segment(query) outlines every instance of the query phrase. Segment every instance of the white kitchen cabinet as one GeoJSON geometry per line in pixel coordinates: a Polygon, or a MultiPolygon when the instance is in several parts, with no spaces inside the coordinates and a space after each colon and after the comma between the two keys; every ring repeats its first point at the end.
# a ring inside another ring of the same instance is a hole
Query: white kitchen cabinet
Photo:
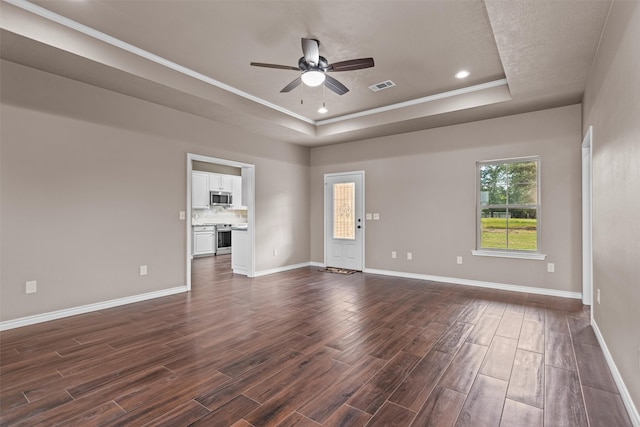
{"type": "Polygon", "coordinates": [[[233,192],[233,184],[234,184],[233,180],[234,176],[228,175],[217,174],[211,173],[209,176],[209,191],[222,191],[233,192]]]}
{"type": "Polygon", "coordinates": [[[233,185],[233,189],[232,193],[233,197],[233,201],[232,208],[238,208],[242,207],[242,176],[232,176],[233,185]]]}
{"type": "Polygon", "coordinates": [[[215,226],[195,226],[193,233],[193,256],[204,255],[211,255],[215,254],[215,243],[216,233],[215,226]]]}
{"type": "Polygon", "coordinates": [[[194,171],[192,174],[192,208],[201,209],[205,209],[209,207],[209,189],[210,185],[209,178],[210,173],[194,171]]]}
{"type": "Polygon", "coordinates": [[[248,275],[248,258],[250,247],[247,229],[241,230],[232,229],[232,255],[231,259],[232,263],[232,269],[234,274],[248,275]]]}

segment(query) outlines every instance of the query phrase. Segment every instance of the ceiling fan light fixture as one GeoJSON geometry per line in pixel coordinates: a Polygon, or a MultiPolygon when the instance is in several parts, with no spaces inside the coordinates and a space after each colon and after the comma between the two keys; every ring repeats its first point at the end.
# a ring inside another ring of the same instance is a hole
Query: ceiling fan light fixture
{"type": "Polygon", "coordinates": [[[303,73],[301,77],[302,81],[308,86],[314,87],[320,85],[324,82],[326,77],[324,73],[320,71],[316,70],[310,70],[303,73]]]}

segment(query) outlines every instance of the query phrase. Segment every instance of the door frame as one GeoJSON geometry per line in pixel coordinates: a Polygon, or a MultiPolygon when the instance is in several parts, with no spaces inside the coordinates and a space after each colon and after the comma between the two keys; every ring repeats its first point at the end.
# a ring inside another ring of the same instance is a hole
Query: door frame
{"type": "Polygon", "coordinates": [[[191,188],[192,184],[191,181],[193,161],[197,161],[235,167],[242,169],[243,197],[246,201],[247,209],[247,218],[248,228],[247,232],[249,237],[250,249],[248,252],[248,277],[255,277],[255,165],[241,162],[189,153],[187,153],[187,181],[186,214],[186,277],[185,281],[188,292],[191,290],[192,234],[192,216],[191,199],[192,195],[191,188]]]}
{"type": "Polygon", "coordinates": [[[593,193],[592,184],[592,152],[593,154],[592,144],[593,128],[589,126],[582,143],[582,243],[582,301],[584,305],[592,305],[593,297],[593,261],[592,238],[592,197],[593,193]]]}
{"type": "Polygon", "coordinates": [[[364,225],[365,219],[364,220],[366,210],[365,203],[365,170],[361,170],[357,171],[330,173],[324,174],[323,185],[323,212],[324,224],[323,231],[324,253],[324,265],[327,266],[327,258],[328,254],[327,251],[328,247],[327,234],[328,226],[329,228],[327,213],[327,178],[332,177],[337,177],[347,175],[361,175],[362,186],[360,194],[361,204],[363,211],[363,226],[361,250],[362,267],[362,271],[364,271],[366,266],[365,251],[366,225],[364,225]]]}

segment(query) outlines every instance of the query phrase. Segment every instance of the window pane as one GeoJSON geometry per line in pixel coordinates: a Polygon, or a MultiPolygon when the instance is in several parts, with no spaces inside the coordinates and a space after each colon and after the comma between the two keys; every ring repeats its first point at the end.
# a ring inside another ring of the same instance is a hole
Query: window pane
{"type": "Polygon", "coordinates": [[[348,183],[338,183],[333,185],[333,192],[334,198],[333,202],[334,208],[334,216],[333,239],[346,239],[355,240],[355,182],[348,183]]]}
{"type": "Polygon", "coordinates": [[[502,164],[490,164],[480,166],[480,201],[482,206],[491,205],[502,205],[507,203],[507,170],[506,165],[502,164]]]}
{"type": "Polygon", "coordinates": [[[529,250],[533,251],[537,250],[537,213],[536,209],[509,209],[508,230],[508,249],[515,250],[529,250]]]}
{"type": "Polygon", "coordinates": [[[534,182],[515,184],[511,184],[508,188],[508,203],[512,205],[522,205],[531,204],[535,205],[537,202],[537,184],[534,180],[534,182]]]}
{"type": "Polygon", "coordinates": [[[519,162],[507,164],[508,186],[508,204],[537,204],[537,162],[533,161],[528,162],[519,162]]]}
{"type": "Polygon", "coordinates": [[[507,163],[506,165],[507,167],[508,179],[510,183],[526,183],[533,182],[537,181],[537,161],[527,161],[525,162],[521,162],[507,163]]]}
{"type": "Polygon", "coordinates": [[[507,209],[483,209],[481,212],[481,237],[480,246],[481,248],[502,249],[507,249],[507,209]]]}

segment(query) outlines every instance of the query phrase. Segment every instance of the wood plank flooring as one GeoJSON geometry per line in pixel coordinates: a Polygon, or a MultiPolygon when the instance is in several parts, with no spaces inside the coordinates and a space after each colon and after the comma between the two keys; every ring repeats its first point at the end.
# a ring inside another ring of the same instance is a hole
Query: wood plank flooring
{"type": "Polygon", "coordinates": [[[589,323],[589,310],[575,300],[365,274],[340,275],[309,267],[250,280],[230,273],[230,255],[195,259],[193,265],[193,288],[191,292],[2,332],[0,336],[0,424],[10,426],[57,425],[110,426],[479,426],[630,426],[631,424],[589,323]]]}

